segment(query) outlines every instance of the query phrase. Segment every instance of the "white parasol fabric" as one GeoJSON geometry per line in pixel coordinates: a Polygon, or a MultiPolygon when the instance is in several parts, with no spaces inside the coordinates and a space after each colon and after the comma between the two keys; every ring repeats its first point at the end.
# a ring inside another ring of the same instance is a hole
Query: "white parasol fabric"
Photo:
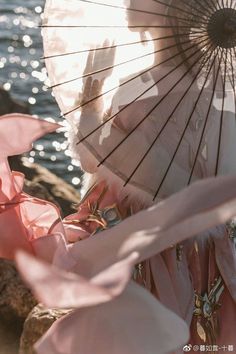
{"type": "Polygon", "coordinates": [[[197,179],[236,172],[236,89],[235,85],[236,57],[236,0],[133,0],[129,1],[115,0],[47,0],[42,27],[43,32],[46,63],[52,88],[63,115],[71,123],[75,130],[75,143],[82,161],[87,152],[93,157],[87,169],[92,172],[105,167],[121,179],[125,185],[132,185],[149,194],[153,199],[166,197],[197,179]]]}

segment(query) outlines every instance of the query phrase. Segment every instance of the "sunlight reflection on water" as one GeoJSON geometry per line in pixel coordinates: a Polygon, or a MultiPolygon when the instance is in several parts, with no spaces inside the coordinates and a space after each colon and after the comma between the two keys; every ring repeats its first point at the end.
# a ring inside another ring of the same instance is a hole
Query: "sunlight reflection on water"
{"type": "MultiPolygon", "coordinates": [[[[41,34],[39,28],[37,27],[40,23],[45,0],[10,0],[1,0],[0,28],[0,85],[16,99],[27,103],[32,114],[45,118],[50,117],[61,123],[59,110],[51,93],[47,88],[49,82],[44,64],[40,58],[43,54],[41,34]]],[[[76,186],[80,184],[80,173],[77,162],[71,159],[66,140],[67,134],[65,125],[64,131],[59,133],[48,136],[36,143],[33,150],[29,155],[29,162],[39,162],[49,169],[76,186]]]]}

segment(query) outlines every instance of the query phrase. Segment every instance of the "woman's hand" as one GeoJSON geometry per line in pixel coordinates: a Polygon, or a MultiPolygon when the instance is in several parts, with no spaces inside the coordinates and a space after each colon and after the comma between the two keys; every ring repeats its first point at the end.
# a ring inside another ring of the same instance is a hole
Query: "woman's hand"
{"type": "Polygon", "coordinates": [[[96,159],[83,144],[79,144],[77,143],[86,137],[86,142],[98,150],[100,146],[101,129],[98,129],[103,121],[104,115],[104,105],[102,93],[105,79],[109,77],[112,73],[115,57],[116,48],[113,43],[109,46],[109,42],[105,41],[102,46],[108,49],[96,49],[90,52],[89,53],[84,73],[82,93],[80,94],[79,101],[79,105],[81,108],[81,113],[77,133],[72,139],[72,150],[74,150],[75,154],[79,159],[83,170],[92,174],[96,172],[98,162],[96,159]]]}
{"type": "Polygon", "coordinates": [[[103,43],[103,47],[108,49],[100,49],[98,48],[94,50],[89,52],[88,58],[84,72],[83,87],[82,92],[80,96],[80,103],[82,106],[82,113],[85,113],[89,111],[93,111],[103,115],[104,104],[103,103],[103,98],[98,96],[101,96],[104,83],[105,79],[111,76],[115,59],[116,48],[112,42],[110,46],[108,39],[103,43]],[[88,104],[85,103],[88,102],[88,104]]]}

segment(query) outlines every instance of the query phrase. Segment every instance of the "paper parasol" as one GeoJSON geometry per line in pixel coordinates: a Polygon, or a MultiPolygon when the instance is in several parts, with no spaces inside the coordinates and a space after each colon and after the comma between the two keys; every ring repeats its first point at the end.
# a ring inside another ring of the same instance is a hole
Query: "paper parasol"
{"type": "Polygon", "coordinates": [[[235,118],[236,78],[236,0],[133,0],[129,1],[113,0],[47,0],[44,14],[43,31],[46,64],[54,93],[63,115],[78,129],[76,143],[94,156],[96,165],[105,166],[122,179],[125,185],[130,184],[150,194],[154,199],[158,197],[163,198],[200,178],[236,172],[236,122],[235,118]]]}

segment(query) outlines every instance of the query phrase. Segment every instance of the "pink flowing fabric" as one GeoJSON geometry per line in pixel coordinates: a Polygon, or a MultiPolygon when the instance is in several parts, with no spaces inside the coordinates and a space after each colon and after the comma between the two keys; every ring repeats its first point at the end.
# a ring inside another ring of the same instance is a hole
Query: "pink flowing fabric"
{"type": "Polygon", "coordinates": [[[236,213],[235,185],[236,177],[222,177],[202,181],[195,184],[149,209],[140,212],[128,218],[116,226],[79,242],[61,247],[54,256],[54,262],[61,270],[25,254],[18,254],[17,259],[18,267],[24,279],[32,288],[38,299],[48,306],[77,308],[74,312],[54,324],[36,346],[38,353],[75,353],[88,354],[92,352],[106,354],[111,353],[151,353],[155,354],[171,352],[177,353],[187,340],[188,332],[182,318],[190,325],[194,306],[194,294],[186,261],[181,265],[182,270],[177,273],[176,263],[168,277],[167,271],[171,271],[170,261],[160,258],[161,253],[171,252],[172,246],[197,235],[200,240],[204,230],[225,222],[236,213]],[[127,284],[132,266],[147,259],[150,260],[156,288],[159,292],[159,297],[164,305],[164,309],[156,298],[155,302],[157,312],[148,306],[151,294],[137,285],[127,284]],[[139,341],[134,334],[136,330],[138,334],[143,333],[142,344],[136,346],[139,341]],[[82,335],[85,328],[91,328],[91,334],[82,335]],[[81,335],[73,331],[77,325],[81,335]],[[118,266],[119,272],[114,272],[114,264],[118,266]],[[109,287],[109,296],[103,296],[109,287]],[[120,282],[119,291],[115,291],[120,282]],[[121,272],[124,278],[121,283],[121,272]],[[170,341],[168,333],[172,333],[170,341]],[[60,342],[57,338],[64,338],[60,342]],[[61,271],[63,267],[67,272],[61,271]],[[176,333],[176,327],[180,332],[176,333]]]}
{"type": "Polygon", "coordinates": [[[49,234],[54,230],[54,232],[64,231],[60,222],[60,216],[59,211],[56,206],[50,203],[30,196],[23,192],[24,176],[20,173],[11,171],[8,164],[7,157],[31,151],[33,141],[48,133],[52,132],[61,127],[57,124],[33,118],[27,115],[15,114],[0,116],[0,257],[13,259],[17,249],[23,249],[31,253],[35,253],[34,241],[49,234]]]}
{"type": "Polygon", "coordinates": [[[77,310],[55,323],[48,332],[44,338],[37,343],[36,347],[37,353],[42,354],[56,353],[79,354],[89,354],[93,353],[100,354],[158,354],[170,352],[174,349],[184,345],[188,338],[188,329],[185,323],[173,313],[166,308],[144,289],[136,284],[131,282],[125,290],[122,295],[110,302],[93,307],[77,310]],[[77,335],[71,335],[75,330],[77,335]]]}
{"type": "Polygon", "coordinates": [[[99,233],[99,237],[88,238],[82,242],[78,242],[68,246],[69,253],[71,258],[78,262],[78,269],[83,272],[83,267],[87,273],[86,263],[90,264],[89,273],[94,274],[110,265],[114,260],[118,261],[126,257],[133,252],[138,252],[139,256],[138,263],[151,257],[180,242],[217,225],[224,223],[235,215],[235,202],[234,198],[235,182],[235,177],[220,177],[203,180],[198,182],[165,200],[124,220],[114,228],[99,233]],[[92,261],[96,258],[96,262],[92,261]],[[104,251],[106,255],[104,258],[104,251]]]}
{"type": "Polygon", "coordinates": [[[49,307],[69,308],[74,307],[86,307],[109,301],[120,294],[124,289],[130,279],[132,271],[132,265],[137,261],[137,254],[133,253],[124,260],[113,264],[107,269],[97,274],[94,277],[86,278],[77,273],[66,272],[61,269],[51,266],[43,261],[39,261],[25,253],[19,252],[16,258],[19,269],[20,270],[25,281],[30,285],[34,284],[34,290],[40,301],[45,303],[49,307]],[[42,294],[46,292],[46,297],[42,294]]]}
{"type": "MultiPolygon", "coordinates": [[[[189,326],[191,331],[190,343],[201,344],[195,330],[197,323],[193,317],[194,303],[194,289],[201,293],[206,292],[215,277],[221,275],[225,285],[225,290],[222,296],[222,307],[219,311],[221,327],[217,344],[222,344],[225,339],[236,345],[234,337],[236,288],[235,276],[236,272],[235,248],[224,227],[212,228],[228,221],[236,214],[236,177],[222,177],[209,179],[196,183],[156,205],[128,217],[119,224],[96,235],[88,237],[94,231],[93,227],[84,230],[80,227],[74,227],[72,233],[69,222],[87,215],[86,204],[81,206],[78,213],[68,217],[62,224],[57,208],[49,203],[29,196],[23,192],[23,175],[10,171],[7,161],[7,157],[30,149],[33,140],[45,133],[57,129],[58,125],[34,119],[24,115],[11,115],[0,118],[1,133],[0,148],[0,176],[1,180],[0,197],[0,257],[16,258],[18,267],[27,284],[31,287],[39,300],[49,307],[74,308],[73,312],[55,323],[36,345],[38,354],[89,354],[94,353],[111,354],[144,354],[181,353],[183,346],[189,338],[189,326]],[[142,262],[145,264],[146,280],[145,285],[149,292],[139,285],[130,281],[135,265],[142,262]],[[181,263],[176,262],[176,249],[172,246],[181,243],[184,248],[181,263]],[[9,141],[6,135],[10,133],[12,124],[16,125],[14,133],[18,136],[9,141]],[[196,253],[196,241],[199,249],[196,253]]],[[[100,207],[110,205],[118,197],[115,189],[109,191],[100,207]]],[[[94,191],[93,199],[97,200],[103,186],[104,182],[94,191]]]]}

